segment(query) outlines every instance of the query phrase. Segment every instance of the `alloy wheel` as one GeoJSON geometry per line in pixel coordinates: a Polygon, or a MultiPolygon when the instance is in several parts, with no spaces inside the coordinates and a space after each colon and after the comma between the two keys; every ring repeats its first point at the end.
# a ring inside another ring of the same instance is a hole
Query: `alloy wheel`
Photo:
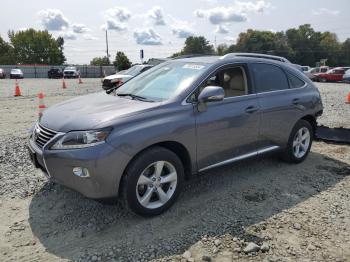
{"type": "Polygon", "coordinates": [[[293,144],[293,152],[295,157],[298,158],[302,158],[307,152],[309,148],[311,135],[310,137],[310,131],[305,127],[301,127],[296,133],[294,137],[293,144]]]}
{"type": "Polygon", "coordinates": [[[149,209],[153,209],[161,207],[167,203],[170,200],[174,193],[176,188],[178,179],[178,175],[174,166],[170,163],[166,161],[156,161],[145,168],[141,174],[138,180],[136,187],[136,192],[137,198],[140,204],[144,207],[149,209]]]}

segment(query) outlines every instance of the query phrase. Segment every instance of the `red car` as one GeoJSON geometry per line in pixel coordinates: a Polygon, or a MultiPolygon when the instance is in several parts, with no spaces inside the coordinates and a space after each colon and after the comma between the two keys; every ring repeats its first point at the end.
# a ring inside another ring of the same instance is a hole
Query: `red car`
{"type": "Polygon", "coordinates": [[[336,82],[341,81],[343,80],[343,76],[345,73],[345,69],[341,67],[337,67],[329,70],[325,73],[319,73],[315,74],[316,78],[315,81],[324,82],[336,82]]]}

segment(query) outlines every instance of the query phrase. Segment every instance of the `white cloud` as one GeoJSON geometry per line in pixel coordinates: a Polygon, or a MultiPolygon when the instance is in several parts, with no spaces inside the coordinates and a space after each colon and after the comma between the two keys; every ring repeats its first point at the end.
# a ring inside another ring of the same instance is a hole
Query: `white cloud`
{"type": "Polygon", "coordinates": [[[105,29],[112,30],[119,32],[124,32],[128,29],[125,23],[126,22],[131,18],[131,14],[129,10],[125,8],[119,7],[115,7],[105,11],[105,24],[102,25],[100,29],[107,30],[105,29]]]}
{"type": "Polygon", "coordinates": [[[162,43],[160,36],[160,35],[151,28],[147,28],[145,29],[136,29],[133,35],[135,39],[137,44],[144,45],[161,45],[162,43]]]}
{"type": "Polygon", "coordinates": [[[102,25],[101,29],[104,30],[108,29],[109,30],[113,30],[119,32],[125,32],[127,29],[126,25],[123,23],[121,23],[116,20],[112,18],[107,18],[106,21],[107,22],[103,25],[102,25]]]}
{"type": "Polygon", "coordinates": [[[83,37],[85,40],[98,40],[99,38],[92,36],[94,35],[88,34],[84,34],[83,37]]]}
{"type": "Polygon", "coordinates": [[[63,14],[61,10],[55,9],[46,9],[38,12],[38,14],[41,18],[41,23],[43,24],[44,28],[50,31],[59,31],[67,29],[69,26],[69,21],[63,14]]]}
{"type": "Polygon", "coordinates": [[[155,25],[166,25],[166,24],[163,13],[162,9],[158,6],[154,6],[147,14],[147,16],[153,20],[155,25]]]}
{"type": "Polygon", "coordinates": [[[83,24],[73,24],[72,27],[73,32],[76,33],[85,33],[89,31],[91,31],[83,24]]]}
{"type": "Polygon", "coordinates": [[[318,8],[320,9],[314,10],[313,9],[312,14],[317,16],[322,15],[337,15],[341,12],[338,10],[332,10],[325,8],[318,8]]]}
{"type": "Polygon", "coordinates": [[[113,18],[120,22],[125,22],[129,20],[131,16],[131,14],[129,10],[125,8],[119,7],[113,7],[115,8],[107,9],[105,13],[106,17],[111,18],[113,18]]]}
{"type": "Polygon", "coordinates": [[[237,1],[232,5],[228,7],[221,6],[210,9],[205,10],[201,9],[194,10],[194,15],[200,18],[206,18],[213,24],[218,25],[223,23],[242,22],[247,21],[248,17],[248,13],[262,13],[266,9],[270,7],[270,3],[261,0],[256,2],[243,2],[237,1]]]}
{"type": "Polygon", "coordinates": [[[62,32],[58,35],[62,37],[66,40],[77,40],[77,37],[75,33],[71,31],[64,31],[62,32]]]}
{"type": "Polygon", "coordinates": [[[172,27],[172,33],[178,37],[179,38],[187,38],[187,37],[195,35],[195,34],[191,28],[188,25],[184,24],[174,24],[172,27]]]}
{"type": "Polygon", "coordinates": [[[221,34],[225,34],[229,33],[229,29],[224,25],[218,25],[216,28],[215,33],[221,34]]]}

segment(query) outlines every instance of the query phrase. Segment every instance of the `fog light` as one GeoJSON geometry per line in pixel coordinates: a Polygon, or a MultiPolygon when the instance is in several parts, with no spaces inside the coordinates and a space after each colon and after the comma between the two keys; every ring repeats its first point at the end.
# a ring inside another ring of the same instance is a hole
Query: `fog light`
{"type": "Polygon", "coordinates": [[[74,167],[73,170],[73,174],[79,177],[86,178],[90,177],[90,176],[89,172],[87,168],[78,167],[74,167]]]}

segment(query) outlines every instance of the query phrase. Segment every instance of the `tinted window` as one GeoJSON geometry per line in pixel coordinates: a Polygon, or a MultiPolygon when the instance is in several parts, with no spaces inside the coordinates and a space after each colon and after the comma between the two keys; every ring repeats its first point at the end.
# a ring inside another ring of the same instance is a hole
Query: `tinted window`
{"type": "Polygon", "coordinates": [[[289,86],[287,78],[285,74],[279,67],[273,65],[265,64],[261,64],[263,63],[259,64],[252,64],[252,68],[255,80],[256,92],[259,93],[280,90],[289,89],[289,86]]]}
{"type": "Polygon", "coordinates": [[[305,82],[301,80],[297,77],[293,75],[288,73],[288,77],[291,89],[292,88],[300,88],[304,86],[305,84],[305,82]]]}
{"type": "Polygon", "coordinates": [[[232,97],[246,95],[247,93],[247,86],[245,74],[243,68],[239,67],[231,67],[233,68],[228,68],[221,70],[217,72],[213,75],[208,78],[200,88],[199,91],[203,90],[204,87],[213,85],[220,86],[224,89],[225,93],[225,97],[232,97]]]}
{"type": "Polygon", "coordinates": [[[344,70],[340,69],[336,69],[338,70],[334,70],[334,74],[344,74],[345,73],[344,70]]]}

